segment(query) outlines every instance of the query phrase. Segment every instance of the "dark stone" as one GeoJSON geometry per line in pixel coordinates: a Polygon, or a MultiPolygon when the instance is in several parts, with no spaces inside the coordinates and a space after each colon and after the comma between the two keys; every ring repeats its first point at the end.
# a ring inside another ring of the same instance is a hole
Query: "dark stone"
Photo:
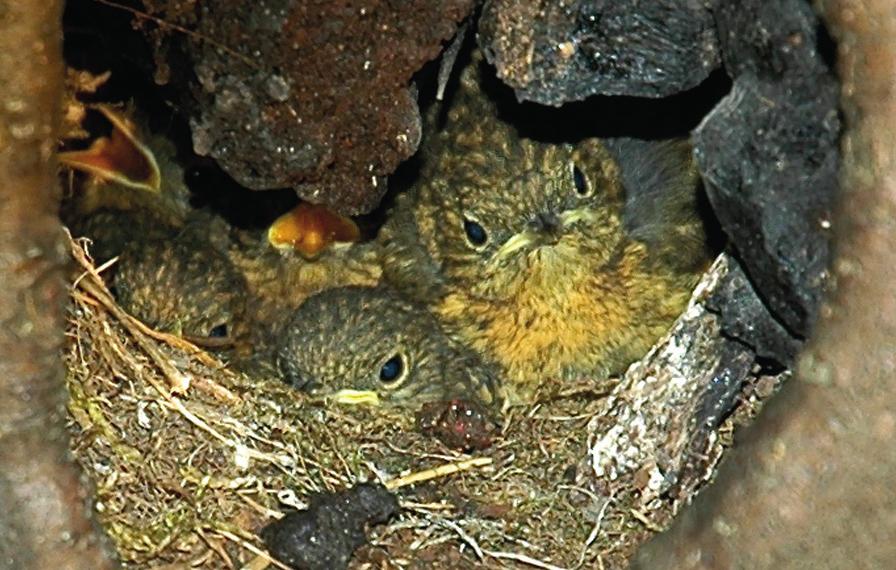
{"type": "Polygon", "coordinates": [[[696,421],[698,426],[707,431],[715,430],[736,406],[741,393],[743,384],[750,376],[755,358],[753,352],[737,341],[726,339],[719,352],[719,362],[710,376],[710,380],[701,398],[701,402],[696,415],[696,421]]]}
{"type": "Polygon", "coordinates": [[[281,562],[299,570],[337,570],[346,568],[354,551],[366,542],[365,525],[386,522],[398,509],[398,502],[395,496],[381,485],[364,483],[337,493],[312,495],[308,510],[292,512],[262,529],[261,535],[271,555],[281,562]]]}
{"type": "MultiPolygon", "coordinates": [[[[695,153],[707,187],[707,193],[720,222],[760,296],[775,315],[792,333],[805,338],[811,329],[823,291],[830,256],[828,222],[838,183],[840,121],[837,108],[839,88],[818,47],[818,21],[807,2],[788,0],[779,2],[718,0],[713,4],[725,66],[734,79],[734,88],[694,133],[695,153]]],[[[750,338],[748,344],[780,355],[791,350],[761,331],[760,337],[750,338]]],[[[745,339],[751,332],[742,327],[735,336],[745,339]]]]}
{"type": "Polygon", "coordinates": [[[649,2],[634,0],[576,0],[564,3],[554,3],[529,0],[491,0],[485,3],[479,26],[479,42],[488,60],[497,67],[499,77],[515,89],[518,98],[551,105],[582,99],[594,94],[663,97],[694,87],[704,80],[719,64],[718,45],[708,1],[680,0],[660,0],[649,2]]]}
{"type": "Polygon", "coordinates": [[[706,308],[719,316],[723,334],[750,347],[760,359],[772,361],[782,366],[790,367],[802,343],[791,335],[787,329],[770,314],[768,309],[759,298],[739,263],[731,258],[728,272],[706,301],[706,308]]]}
{"type": "Polygon", "coordinates": [[[386,190],[386,176],[415,152],[421,136],[420,116],[409,79],[424,63],[440,54],[442,42],[452,37],[459,22],[472,11],[473,0],[425,1],[371,4],[360,0],[334,3],[305,0],[212,0],[186,8],[164,0],[143,0],[148,13],[194,32],[189,34],[148,27],[145,31],[156,42],[160,81],[170,81],[189,116],[195,153],[214,157],[223,169],[241,184],[254,190],[293,187],[303,199],[326,204],[348,215],[373,210],[386,190]]]}

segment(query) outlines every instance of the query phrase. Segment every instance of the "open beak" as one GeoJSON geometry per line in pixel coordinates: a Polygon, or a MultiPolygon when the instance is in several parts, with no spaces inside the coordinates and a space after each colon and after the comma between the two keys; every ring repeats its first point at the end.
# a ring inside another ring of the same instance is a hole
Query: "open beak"
{"type": "Polygon", "coordinates": [[[268,242],[278,249],[287,249],[296,251],[307,259],[314,259],[331,244],[357,242],[360,238],[360,229],[351,219],[336,213],[324,206],[304,202],[280,217],[268,229],[268,242]]]}
{"type": "Polygon", "coordinates": [[[84,171],[102,180],[115,182],[128,187],[156,192],[161,190],[161,174],[155,157],[151,150],[137,138],[135,125],[119,111],[105,106],[97,106],[96,109],[100,111],[112,125],[112,130],[109,136],[96,139],[87,150],[59,152],[59,161],[74,169],[84,171]]]}

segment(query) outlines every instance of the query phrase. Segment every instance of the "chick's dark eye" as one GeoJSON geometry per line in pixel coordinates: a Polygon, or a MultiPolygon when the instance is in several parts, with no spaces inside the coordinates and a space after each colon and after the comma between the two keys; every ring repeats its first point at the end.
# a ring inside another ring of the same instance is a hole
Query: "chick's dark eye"
{"type": "Polygon", "coordinates": [[[380,380],[385,383],[390,383],[395,381],[401,377],[405,367],[403,359],[398,353],[386,361],[382,366],[379,373],[380,380]]]}
{"type": "Polygon", "coordinates": [[[464,219],[464,228],[468,241],[474,246],[478,247],[486,243],[487,239],[487,234],[484,228],[477,222],[468,219],[464,219]]]}
{"type": "Polygon", "coordinates": [[[576,191],[580,196],[586,196],[590,194],[591,186],[587,177],[577,165],[573,164],[572,167],[572,176],[576,191]]]}
{"type": "Polygon", "coordinates": [[[208,333],[208,337],[213,338],[224,338],[228,336],[228,328],[226,324],[219,324],[211,329],[208,333]]]}

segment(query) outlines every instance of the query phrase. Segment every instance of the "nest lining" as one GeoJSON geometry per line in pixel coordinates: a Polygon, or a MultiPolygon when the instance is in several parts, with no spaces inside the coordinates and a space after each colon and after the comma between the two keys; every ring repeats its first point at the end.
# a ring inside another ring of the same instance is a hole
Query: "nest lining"
{"type": "MultiPolygon", "coordinates": [[[[72,251],[83,272],[74,280],[66,357],[73,453],[94,482],[97,517],[115,545],[126,567],[190,566],[207,568],[286,567],[267,556],[257,531],[290,508],[303,508],[310,493],[335,491],[362,481],[377,480],[396,491],[403,510],[389,524],[372,529],[370,542],[357,552],[351,567],[405,568],[522,567],[556,568],[623,567],[639,543],[659,529],[654,513],[646,513],[637,488],[602,496],[578,484],[576,474],[587,467],[586,431],[608,400],[585,384],[526,408],[511,409],[501,420],[501,431],[491,447],[472,456],[451,450],[416,430],[413,414],[403,410],[340,406],[312,400],[275,379],[248,378],[229,370],[223,362],[180,338],[148,329],[116,305],[81,241],[72,241],[72,251]]],[[[753,405],[723,425],[720,445],[730,443],[731,426],[756,412],[753,405]]]]}

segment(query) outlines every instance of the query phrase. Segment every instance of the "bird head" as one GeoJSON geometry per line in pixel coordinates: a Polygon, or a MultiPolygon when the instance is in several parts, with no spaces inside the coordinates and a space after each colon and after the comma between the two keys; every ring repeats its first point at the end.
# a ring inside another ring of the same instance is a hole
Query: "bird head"
{"type": "Polygon", "coordinates": [[[482,61],[482,55],[474,51],[472,63],[465,67],[445,109],[432,111],[427,115],[428,130],[423,145],[420,181],[413,199],[414,237],[435,266],[437,275],[454,291],[459,287],[480,298],[498,300],[546,282],[565,283],[584,267],[594,268],[613,259],[624,237],[621,217],[625,200],[621,171],[613,155],[598,138],[583,138],[584,128],[571,141],[564,129],[542,133],[539,138],[526,136],[518,128],[523,121],[508,121],[507,113],[523,116],[526,109],[494,91],[494,71],[482,61]]]}
{"type": "Polygon", "coordinates": [[[575,144],[548,144],[518,137],[502,136],[499,130],[511,128],[503,125],[476,138],[467,132],[460,136],[446,135],[428,167],[427,182],[420,187],[414,216],[421,241],[447,281],[483,298],[500,299],[530,285],[559,284],[571,278],[584,267],[597,267],[612,260],[623,238],[621,215],[624,197],[618,165],[597,139],[587,139],[575,144]]]}
{"type": "Polygon", "coordinates": [[[279,367],[286,381],[298,388],[317,395],[330,397],[341,403],[368,403],[410,407],[429,402],[457,398],[477,401],[489,405],[495,403],[495,378],[492,371],[472,353],[456,344],[443,333],[437,321],[424,308],[404,300],[385,288],[343,287],[323,292],[308,299],[299,309],[282,332],[277,358],[279,367]]]}
{"type": "Polygon", "coordinates": [[[245,281],[225,256],[203,241],[193,240],[188,232],[172,238],[131,243],[121,254],[113,283],[119,304],[130,313],[152,327],[168,332],[178,333],[200,344],[211,347],[227,347],[244,343],[248,334],[248,326],[246,302],[248,295],[245,281]]]}

